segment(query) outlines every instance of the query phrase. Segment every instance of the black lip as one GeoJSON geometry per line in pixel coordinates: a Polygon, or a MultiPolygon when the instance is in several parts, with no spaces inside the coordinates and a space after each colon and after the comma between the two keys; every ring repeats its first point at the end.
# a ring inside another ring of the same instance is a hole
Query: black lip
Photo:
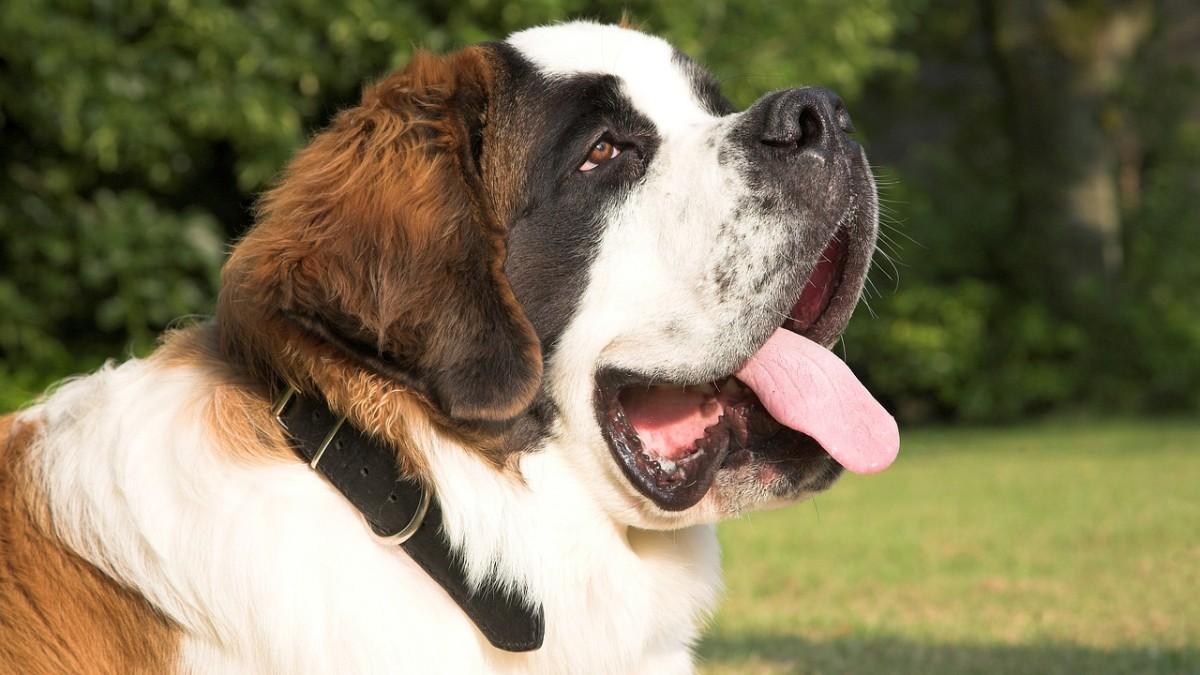
{"type": "Polygon", "coordinates": [[[856,186],[849,207],[839,220],[834,236],[846,236],[847,247],[842,272],[836,288],[825,309],[814,323],[802,332],[804,336],[822,345],[831,345],[844,331],[859,301],[875,248],[876,233],[875,214],[877,208],[874,189],[868,178],[865,166],[856,166],[853,182],[856,186]]]}
{"type": "Polygon", "coordinates": [[[665,511],[682,511],[698,503],[708,491],[717,472],[732,447],[741,447],[734,435],[723,429],[703,439],[704,447],[681,463],[675,472],[666,472],[645,456],[639,436],[626,419],[618,398],[621,388],[636,383],[637,379],[624,372],[613,371],[597,376],[596,399],[596,415],[603,436],[612,454],[628,480],[644,495],[665,511]]]}
{"type": "MultiPolygon", "coordinates": [[[[662,510],[672,512],[683,511],[697,504],[708,491],[721,468],[739,466],[758,458],[799,468],[817,467],[822,476],[829,476],[828,485],[842,470],[811,437],[782,426],[772,419],[770,428],[760,421],[757,428],[746,429],[743,425],[740,432],[712,434],[715,438],[704,437],[707,445],[678,472],[667,474],[643,454],[641,442],[636,432],[625,418],[618,396],[623,387],[664,382],[626,370],[605,370],[597,373],[594,397],[595,414],[605,441],[622,472],[635,488],[662,510]]],[[[847,249],[837,287],[822,313],[802,334],[822,344],[829,344],[844,331],[861,292],[874,244],[874,226],[868,219],[868,210],[860,207],[847,211],[831,237],[846,237],[847,249]]],[[[823,244],[812,256],[811,269],[824,249],[823,244]]],[[[671,382],[677,386],[698,385],[702,382],[671,382]]],[[[758,345],[747,353],[747,358],[762,345],[758,345]]]]}

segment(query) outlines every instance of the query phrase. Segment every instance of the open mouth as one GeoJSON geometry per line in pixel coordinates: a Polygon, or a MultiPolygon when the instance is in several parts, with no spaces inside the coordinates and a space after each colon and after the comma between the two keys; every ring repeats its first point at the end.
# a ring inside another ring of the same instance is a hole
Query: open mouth
{"type": "Polygon", "coordinates": [[[631,484],[665,511],[681,511],[694,505],[706,494],[721,468],[738,466],[757,458],[779,463],[809,459],[815,454],[832,458],[840,466],[862,474],[882,470],[895,458],[899,440],[894,421],[865,390],[842,361],[809,337],[830,332],[829,321],[846,321],[859,293],[839,293],[851,258],[851,236],[842,229],[827,244],[788,316],[767,342],[740,369],[719,380],[700,384],[649,383],[615,372],[598,376],[597,411],[603,436],[631,484]]]}

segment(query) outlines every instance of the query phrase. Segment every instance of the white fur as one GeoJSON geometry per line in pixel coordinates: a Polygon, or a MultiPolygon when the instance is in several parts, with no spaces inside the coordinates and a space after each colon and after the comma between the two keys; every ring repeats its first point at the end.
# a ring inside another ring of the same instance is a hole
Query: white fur
{"type": "Polygon", "coordinates": [[[510,36],[507,41],[546,74],[564,76],[581,73],[603,73],[615,76],[622,81],[625,91],[641,111],[653,120],[670,120],[673,125],[706,124],[712,117],[696,105],[689,83],[673,60],[674,48],[664,39],[616,26],[580,21],[529,29],[510,36]]]}

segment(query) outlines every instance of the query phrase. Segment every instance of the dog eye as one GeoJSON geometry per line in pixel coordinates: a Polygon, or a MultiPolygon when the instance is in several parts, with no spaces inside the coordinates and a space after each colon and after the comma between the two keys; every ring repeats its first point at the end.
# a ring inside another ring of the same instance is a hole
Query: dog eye
{"type": "Polygon", "coordinates": [[[584,172],[591,171],[601,164],[610,160],[621,154],[622,150],[609,140],[602,138],[593,145],[585,162],[579,167],[579,171],[584,172]]]}

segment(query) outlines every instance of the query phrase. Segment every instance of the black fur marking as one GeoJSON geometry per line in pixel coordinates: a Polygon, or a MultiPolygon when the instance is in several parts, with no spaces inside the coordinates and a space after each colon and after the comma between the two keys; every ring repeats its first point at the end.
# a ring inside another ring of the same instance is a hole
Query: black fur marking
{"type": "Polygon", "coordinates": [[[673,61],[688,77],[694,95],[707,112],[715,116],[724,116],[735,112],[734,106],[722,93],[719,85],[715,78],[706,70],[685,54],[675,49],[673,56],[673,61]]]}

